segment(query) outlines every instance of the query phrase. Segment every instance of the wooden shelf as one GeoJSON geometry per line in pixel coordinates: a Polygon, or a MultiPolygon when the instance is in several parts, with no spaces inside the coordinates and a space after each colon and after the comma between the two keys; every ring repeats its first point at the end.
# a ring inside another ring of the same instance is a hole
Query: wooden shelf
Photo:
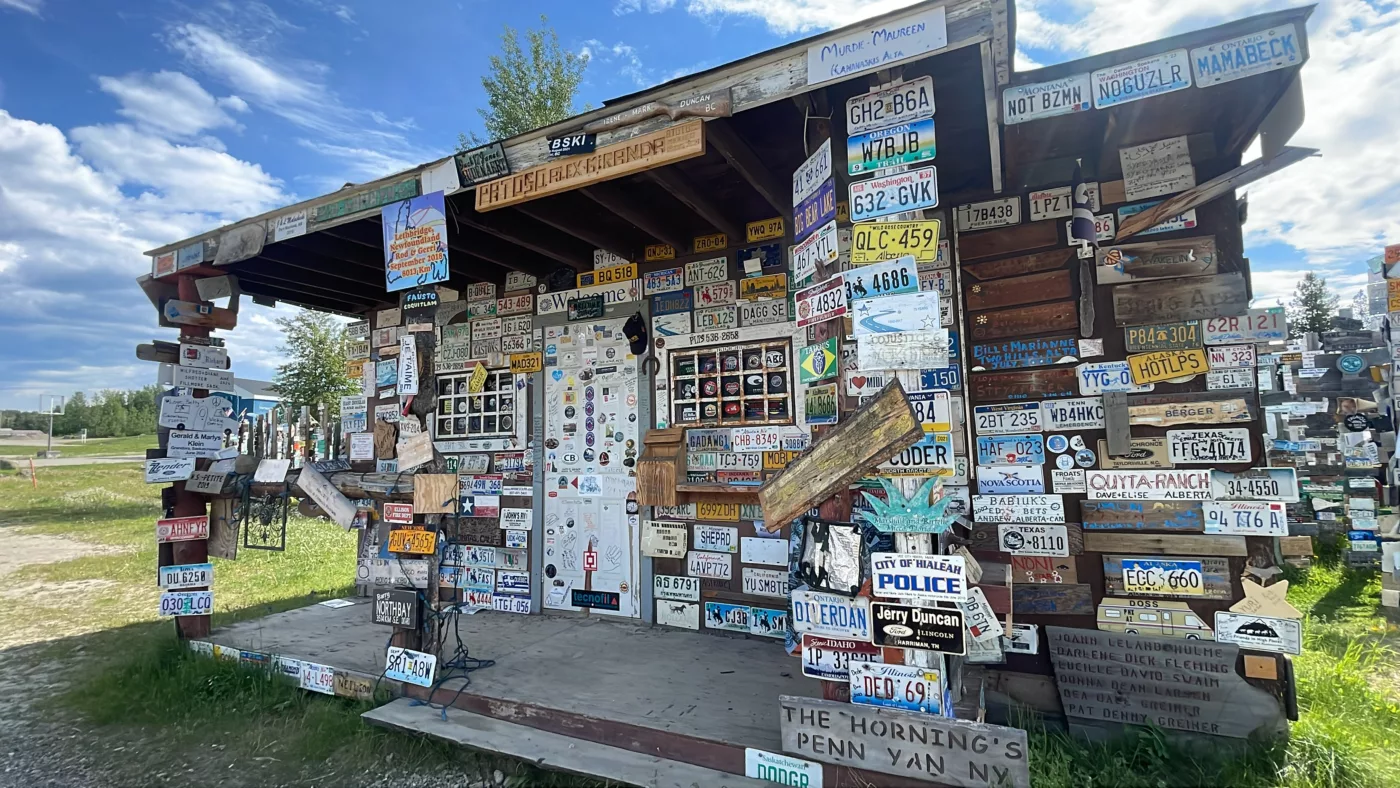
{"type": "Polygon", "coordinates": [[[757,496],[761,485],[738,485],[711,483],[686,483],[676,485],[676,492],[745,495],[757,496]]]}

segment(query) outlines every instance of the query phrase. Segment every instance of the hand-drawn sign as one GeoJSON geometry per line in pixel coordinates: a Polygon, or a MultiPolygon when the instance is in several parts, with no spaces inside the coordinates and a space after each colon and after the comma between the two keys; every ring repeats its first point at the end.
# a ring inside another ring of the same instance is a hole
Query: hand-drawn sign
{"type": "Polygon", "coordinates": [[[1217,610],[1215,616],[1216,642],[1233,643],[1245,648],[1279,653],[1300,654],[1302,642],[1302,623],[1294,619],[1247,615],[1217,610]]]}
{"type": "Polygon", "coordinates": [[[1063,495],[1053,494],[1036,495],[972,495],[973,520],[978,523],[1037,523],[1057,524],[1066,522],[1063,495]]]}
{"type": "Polygon", "coordinates": [[[1103,471],[1090,469],[1086,474],[1089,500],[1202,501],[1211,500],[1210,470],[1103,471]]]}
{"type": "Polygon", "coordinates": [[[673,104],[659,101],[648,102],[585,124],[582,130],[587,133],[594,133],[623,127],[637,123],[645,119],[664,115],[672,121],[691,117],[706,118],[729,117],[732,112],[732,92],[727,88],[722,90],[707,91],[684,97],[673,104]]]}

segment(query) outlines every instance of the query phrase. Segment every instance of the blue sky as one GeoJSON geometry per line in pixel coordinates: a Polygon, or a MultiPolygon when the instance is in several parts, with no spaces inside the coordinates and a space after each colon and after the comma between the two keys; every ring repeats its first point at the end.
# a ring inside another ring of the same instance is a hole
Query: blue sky
{"type": "MultiPolygon", "coordinates": [[[[150,265],[141,252],[230,221],[439,157],[450,151],[458,131],[480,130],[481,76],[505,26],[530,27],[546,13],[565,47],[592,57],[578,101],[594,103],[907,4],[908,0],[628,0],[376,3],[294,0],[271,2],[0,0],[0,337],[0,407],[35,407],[40,394],[136,386],[153,380],[154,367],[134,360],[134,344],[174,334],[156,328],[153,311],[132,281],[150,265]]],[[[1267,297],[1286,294],[1304,270],[1319,270],[1349,296],[1364,279],[1363,262],[1388,238],[1399,241],[1400,149],[1391,142],[1400,66],[1395,27],[1400,15],[1394,4],[1336,0],[1320,7],[1309,25],[1313,59],[1304,69],[1309,121],[1293,142],[1322,148],[1325,154],[1252,189],[1248,243],[1257,292],[1267,297]]],[[[1018,3],[1018,68],[1046,65],[1286,5],[1266,0],[1076,0],[1018,3]]],[[[269,377],[277,362],[274,311],[247,305],[228,346],[241,377],[269,377]]]]}

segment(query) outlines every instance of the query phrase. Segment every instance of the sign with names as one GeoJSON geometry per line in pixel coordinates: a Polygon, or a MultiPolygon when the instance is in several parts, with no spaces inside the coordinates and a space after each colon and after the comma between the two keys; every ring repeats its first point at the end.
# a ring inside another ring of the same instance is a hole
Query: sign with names
{"type": "MultiPolygon", "coordinates": [[[[861,370],[934,369],[948,366],[948,333],[946,329],[939,328],[934,330],[868,334],[857,337],[857,357],[859,366],[861,370]]],[[[920,295],[937,295],[930,293],[921,293],[920,295]]]]}
{"type": "Polygon", "coordinates": [[[1119,361],[1093,362],[1078,365],[1075,369],[1078,377],[1080,394],[1091,395],[1113,392],[1142,393],[1153,391],[1153,383],[1135,384],[1129,361],[1119,361]]]}
{"type": "Polygon", "coordinates": [[[228,370],[214,369],[177,365],[172,368],[172,385],[183,388],[196,389],[203,389],[213,391],[234,392],[234,373],[228,370]]]}
{"type": "Polygon", "coordinates": [[[945,8],[937,7],[899,17],[881,25],[857,30],[832,40],[811,45],[807,49],[807,85],[815,85],[894,65],[899,62],[944,48],[948,45],[945,8]]]}
{"type": "Polygon", "coordinates": [[[1033,120],[1089,110],[1093,104],[1089,73],[1082,73],[1046,82],[1004,88],[1002,98],[1003,121],[1006,126],[1033,120]]]}
{"type": "Polygon", "coordinates": [[[929,165],[918,169],[884,177],[852,182],[849,187],[849,201],[853,222],[860,222],[888,215],[937,207],[938,203],[938,189],[936,167],[929,165]]]}
{"type": "Polygon", "coordinates": [[[972,509],[974,521],[978,523],[1065,523],[1065,514],[1062,495],[1056,494],[1026,495],[988,495],[972,495],[972,509]]]}
{"type": "MultiPolygon", "coordinates": [[[[1094,108],[1101,109],[1189,88],[1192,84],[1189,56],[1184,48],[1094,71],[1091,75],[1094,108]]],[[[1130,192],[1128,199],[1136,199],[1130,192]]]]}
{"type": "MultiPolygon", "coordinates": [[[[1179,136],[1144,144],[1119,149],[1126,199],[1132,201],[1183,191],[1197,185],[1192,165],[1186,136],[1179,136]]],[[[1183,56],[1185,50],[1178,50],[1183,56]]]]}
{"type": "Polygon", "coordinates": [[[1212,500],[1211,470],[1087,470],[1086,477],[1089,500],[1194,501],[1212,500]]]}
{"type": "Polygon", "coordinates": [[[170,430],[167,446],[167,454],[172,458],[188,457],[205,458],[214,458],[223,448],[223,437],[222,433],[176,430],[170,430]]]}

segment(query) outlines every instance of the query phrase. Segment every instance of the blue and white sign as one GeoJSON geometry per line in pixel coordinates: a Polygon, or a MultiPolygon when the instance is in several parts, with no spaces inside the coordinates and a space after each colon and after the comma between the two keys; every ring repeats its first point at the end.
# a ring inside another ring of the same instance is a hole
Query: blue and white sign
{"type": "Polygon", "coordinates": [[[870,174],[879,170],[897,166],[912,165],[935,158],[936,152],[935,123],[931,117],[917,122],[899,124],[886,128],[849,136],[847,142],[848,174],[853,176],[870,174]]]}
{"type": "Polygon", "coordinates": [[[1192,85],[1191,72],[1187,51],[1180,49],[1095,71],[1090,75],[1095,109],[1101,109],[1188,88],[1192,85]]]}
{"type": "Polygon", "coordinates": [[[847,637],[868,642],[871,638],[870,619],[870,599],[865,597],[849,598],[835,594],[799,589],[791,591],[793,630],[799,634],[808,633],[837,637],[847,637]]]}
{"type": "Polygon", "coordinates": [[[862,29],[829,41],[809,46],[807,50],[807,85],[814,85],[893,65],[899,62],[944,48],[948,45],[945,9],[941,6],[897,18],[878,26],[862,29]]]}
{"type": "Polygon", "coordinates": [[[978,465],[1042,465],[1045,461],[1045,450],[1043,436],[1038,434],[1021,434],[1019,435],[999,435],[979,436],[977,440],[978,465]]]}
{"type": "Polygon", "coordinates": [[[1127,360],[1079,364],[1076,369],[1080,391],[1082,395],[1094,395],[1112,392],[1141,393],[1153,391],[1154,384],[1134,384],[1127,360]]]}
{"type": "Polygon", "coordinates": [[[938,293],[931,292],[917,292],[884,298],[859,299],[852,302],[853,327],[856,336],[879,333],[939,331],[940,311],[938,293]]]}
{"type": "Polygon", "coordinates": [[[964,559],[958,556],[899,553],[872,553],[871,558],[873,595],[884,598],[901,598],[956,603],[962,601],[967,591],[964,559]]]}
{"type": "Polygon", "coordinates": [[[1292,23],[1191,50],[1190,59],[1197,86],[1202,88],[1274,70],[1302,64],[1303,57],[1298,45],[1297,32],[1292,23]]]}
{"type": "Polygon", "coordinates": [[[861,299],[920,292],[919,272],[915,258],[910,254],[887,262],[855,267],[843,274],[849,303],[861,299]]]}
{"type": "Polygon", "coordinates": [[[1052,365],[1067,359],[1076,359],[1079,355],[1078,341],[1075,336],[1012,339],[981,345],[974,344],[971,348],[972,360],[974,364],[989,370],[1014,369],[1052,365]]]}
{"type": "Polygon", "coordinates": [[[159,573],[158,584],[160,588],[169,590],[193,588],[207,588],[213,585],[213,563],[173,565],[159,567],[159,573]]]}
{"type": "MultiPolygon", "coordinates": [[[[1168,218],[1150,228],[1141,231],[1136,235],[1147,235],[1191,229],[1195,229],[1198,225],[1195,208],[1168,218]]],[[[1117,222],[1121,225],[1126,218],[1152,208],[1162,201],[1158,200],[1124,206],[1117,209],[1117,222]]]]}
{"type": "Polygon", "coordinates": [[[392,646],[387,649],[385,677],[399,681],[426,687],[432,687],[437,659],[436,655],[392,646]]]}
{"type": "MultiPolygon", "coordinates": [[[[818,228],[835,219],[837,211],[834,178],[829,178],[812,194],[794,207],[793,237],[795,242],[800,242],[818,228]]],[[[776,263],[781,266],[780,246],[774,243],[776,263]]],[[[741,261],[749,258],[740,256],[741,261]]]]}
{"type": "Polygon", "coordinates": [[[1355,354],[1345,354],[1340,357],[1336,363],[1337,369],[1345,374],[1354,375],[1359,373],[1366,368],[1367,364],[1362,356],[1355,354]]]}
{"type": "Polygon", "coordinates": [[[676,292],[653,296],[651,312],[653,316],[693,311],[693,298],[691,289],[687,288],[676,292]]]}
{"type": "Polygon", "coordinates": [[[979,494],[1037,494],[1045,492],[1043,465],[1010,466],[1006,465],[979,465],[976,470],[979,494]]]}
{"type": "Polygon", "coordinates": [[[959,365],[953,364],[947,367],[921,370],[920,377],[920,389],[925,390],[959,390],[962,385],[959,365]]]}
{"type": "Polygon", "coordinates": [[[1040,402],[1028,403],[1002,403],[974,406],[974,425],[978,435],[1004,435],[1043,431],[1042,411],[1040,402]]]}
{"type": "Polygon", "coordinates": [[[681,266],[649,272],[643,274],[643,294],[647,296],[684,290],[684,270],[681,266]]]}
{"type": "Polygon", "coordinates": [[[807,788],[823,788],[823,769],[822,764],[793,757],[750,748],[745,749],[745,773],[748,777],[788,786],[803,786],[807,788]]]}

